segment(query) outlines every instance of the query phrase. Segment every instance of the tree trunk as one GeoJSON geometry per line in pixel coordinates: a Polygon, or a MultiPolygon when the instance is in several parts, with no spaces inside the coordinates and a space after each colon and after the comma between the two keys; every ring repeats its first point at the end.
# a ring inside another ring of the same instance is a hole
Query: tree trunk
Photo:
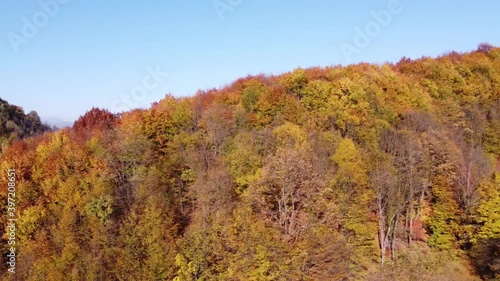
{"type": "Polygon", "coordinates": [[[410,204],[409,215],[409,226],[408,241],[408,245],[411,245],[413,236],[413,206],[414,205],[410,204]]]}
{"type": "Polygon", "coordinates": [[[398,221],[398,216],[395,216],[394,229],[392,230],[391,239],[391,243],[390,247],[391,253],[391,259],[394,260],[395,260],[395,248],[396,236],[398,221]]]}
{"type": "Polygon", "coordinates": [[[380,255],[381,259],[381,264],[384,265],[385,260],[386,244],[385,227],[385,223],[384,216],[381,214],[379,214],[379,245],[381,253],[380,255]]]}

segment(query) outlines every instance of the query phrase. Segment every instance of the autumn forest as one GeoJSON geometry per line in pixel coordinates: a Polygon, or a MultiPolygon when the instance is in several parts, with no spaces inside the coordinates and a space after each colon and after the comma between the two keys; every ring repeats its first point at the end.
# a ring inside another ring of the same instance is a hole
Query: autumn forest
{"type": "Polygon", "coordinates": [[[297,69],[285,74],[247,76],[219,89],[201,90],[191,97],[175,97],[169,94],[149,108],[114,114],[105,109],[93,108],[77,120],[72,127],[58,130],[42,125],[35,111],[25,116],[22,110],[2,100],[0,200],[2,204],[1,222],[2,280],[369,280],[500,280],[500,48],[481,43],[476,51],[465,53],[451,52],[436,58],[402,59],[398,63],[368,64],[297,69]],[[8,170],[15,170],[16,258],[15,275],[8,271],[9,238],[8,187],[13,179],[8,170]]]}

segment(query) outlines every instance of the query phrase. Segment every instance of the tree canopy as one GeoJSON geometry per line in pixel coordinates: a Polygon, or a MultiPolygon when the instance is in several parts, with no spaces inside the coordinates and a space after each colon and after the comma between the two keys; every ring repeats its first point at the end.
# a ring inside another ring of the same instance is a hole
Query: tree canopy
{"type": "MultiPolygon", "coordinates": [[[[1,170],[15,169],[18,201],[18,262],[15,276],[8,273],[5,261],[0,267],[3,280],[469,280],[500,278],[500,49],[483,43],[476,51],[461,54],[454,52],[435,58],[403,59],[396,63],[355,65],[300,69],[276,76],[259,75],[242,78],[221,89],[201,90],[194,96],[179,98],[168,95],[149,109],[134,110],[116,115],[104,109],[92,109],[79,119],[73,127],[37,136],[46,130],[35,113],[25,115],[20,108],[1,102],[2,136],[7,139],[22,137],[26,139],[6,143],[0,158],[1,170]]],[[[5,258],[9,250],[4,226],[0,248],[5,258]]],[[[1,173],[0,185],[7,186],[7,173],[1,173]]],[[[0,200],[7,203],[7,190],[1,189],[0,200]]],[[[0,217],[3,226],[7,224],[7,215],[3,211],[0,217]]]]}

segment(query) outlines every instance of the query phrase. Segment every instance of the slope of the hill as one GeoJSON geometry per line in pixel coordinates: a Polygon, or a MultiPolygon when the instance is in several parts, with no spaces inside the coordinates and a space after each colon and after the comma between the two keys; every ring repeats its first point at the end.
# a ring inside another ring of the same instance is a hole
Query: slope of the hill
{"type": "MultiPolygon", "coordinates": [[[[93,109],[79,119],[72,128],[14,143],[0,158],[1,170],[16,169],[16,275],[10,274],[6,263],[2,263],[3,280],[471,280],[499,278],[500,270],[500,49],[483,45],[476,51],[463,54],[451,53],[438,58],[404,59],[395,64],[300,69],[278,76],[253,76],[241,79],[222,89],[202,91],[189,98],[166,97],[147,110],[136,110],[116,116],[105,110],[93,109]]],[[[1,248],[4,258],[9,252],[10,229],[3,229],[1,248]]],[[[0,185],[8,186],[7,174],[2,174],[0,185]]],[[[7,202],[7,193],[2,189],[0,202],[7,202]]],[[[7,224],[8,214],[1,213],[2,224],[7,224]]]]}
{"type": "Polygon", "coordinates": [[[30,137],[50,130],[50,128],[42,123],[37,113],[34,110],[27,114],[18,106],[9,104],[8,102],[0,98],[0,143],[4,146],[17,139],[30,137]]]}

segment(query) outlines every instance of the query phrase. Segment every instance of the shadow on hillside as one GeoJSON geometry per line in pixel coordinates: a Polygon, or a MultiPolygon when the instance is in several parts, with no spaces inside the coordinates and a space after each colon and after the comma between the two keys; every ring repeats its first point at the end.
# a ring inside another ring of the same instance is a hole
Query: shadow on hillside
{"type": "Polygon", "coordinates": [[[476,243],[472,249],[471,254],[477,271],[483,279],[488,280],[500,280],[500,238],[492,238],[480,240],[476,243]]]}

